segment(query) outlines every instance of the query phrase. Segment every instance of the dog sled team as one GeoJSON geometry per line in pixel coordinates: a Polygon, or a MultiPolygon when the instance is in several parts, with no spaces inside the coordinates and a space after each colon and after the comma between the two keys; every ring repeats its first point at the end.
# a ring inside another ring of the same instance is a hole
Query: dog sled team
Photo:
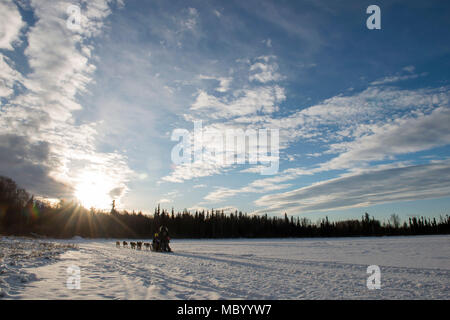
{"type": "MultiPolygon", "coordinates": [[[[153,238],[152,243],[142,242],[141,241],[135,242],[130,242],[129,245],[131,249],[142,250],[143,246],[148,252],[148,250],[160,252],[172,252],[172,251],[169,245],[170,239],[168,229],[166,226],[161,226],[158,232],[154,234],[153,238]]],[[[124,241],[123,240],[122,244],[124,248],[128,248],[128,242],[124,241]]],[[[120,248],[121,244],[120,241],[116,241],[116,247],[120,248]]]]}

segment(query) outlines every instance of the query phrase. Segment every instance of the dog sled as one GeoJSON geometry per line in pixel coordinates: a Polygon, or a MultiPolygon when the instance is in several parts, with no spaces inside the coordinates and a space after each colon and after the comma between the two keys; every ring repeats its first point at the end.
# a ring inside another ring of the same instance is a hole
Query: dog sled
{"type": "MultiPolygon", "coordinates": [[[[152,243],[137,241],[139,242],[132,242],[134,241],[129,242],[123,241],[123,248],[129,248],[134,249],[138,251],[144,251],[142,250],[157,252],[172,252],[172,250],[169,245],[170,238],[164,241],[160,241],[159,239],[154,239],[152,243]]],[[[120,241],[116,241],[115,243],[117,248],[121,248],[121,243],[120,241]]]]}
{"type": "Polygon", "coordinates": [[[169,245],[170,241],[169,232],[168,234],[168,229],[166,226],[162,226],[159,228],[159,232],[158,232],[154,234],[152,243],[151,250],[157,252],[172,252],[172,251],[169,245]]]}
{"type": "MultiPolygon", "coordinates": [[[[161,226],[158,232],[154,234],[153,238],[152,243],[145,242],[139,241],[135,242],[131,241],[129,244],[131,249],[139,250],[140,251],[144,249],[149,250],[155,252],[173,252],[169,245],[170,241],[169,233],[168,232],[168,228],[164,226],[161,226]]],[[[128,243],[125,241],[123,241],[123,247],[128,249],[128,243]]],[[[120,241],[116,241],[116,248],[120,248],[121,244],[120,241]]]]}
{"type": "Polygon", "coordinates": [[[150,250],[154,252],[172,252],[172,250],[169,245],[170,239],[170,238],[164,241],[163,241],[155,239],[154,240],[150,245],[150,250]]]}

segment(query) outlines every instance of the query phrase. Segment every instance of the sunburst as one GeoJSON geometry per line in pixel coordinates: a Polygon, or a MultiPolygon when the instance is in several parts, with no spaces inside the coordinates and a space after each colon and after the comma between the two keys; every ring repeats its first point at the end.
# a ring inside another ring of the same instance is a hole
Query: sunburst
{"type": "Polygon", "coordinates": [[[82,173],[77,180],[79,181],[75,188],[75,196],[85,208],[90,208],[92,207],[100,209],[105,209],[110,207],[113,200],[109,193],[113,189],[113,185],[108,176],[101,172],[95,172],[87,171],[82,173]]]}

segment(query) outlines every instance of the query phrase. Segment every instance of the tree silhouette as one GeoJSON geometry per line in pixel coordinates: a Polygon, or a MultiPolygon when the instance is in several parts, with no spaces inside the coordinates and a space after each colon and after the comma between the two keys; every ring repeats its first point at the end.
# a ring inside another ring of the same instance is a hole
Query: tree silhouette
{"type": "Polygon", "coordinates": [[[306,218],[289,216],[285,213],[283,217],[250,215],[237,210],[233,213],[225,214],[223,210],[197,210],[192,213],[185,209],[181,212],[175,212],[173,207],[170,213],[158,204],[153,215],[146,215],[141,212],[118,211],[114,200],[110,212],[105,212],[92,208],[88,210],[75,202],[62,200],[56,205],[37,200],[23,189],[20,189],[12,179],[0,176],[0,233],[10,235],[23,235],[38,234],[50,237],[63,238],[78,236],[89,238],[151,238],[161,225],[168,226],[172,238],[228,238],[243,237],[247,238],[300,237],[375,236],[389,235],[450,234],[450,217],[441,215],[438,222],[435,218],[411,217],[402,224],[398,215],[392,214],[387,224],[380,222],[366,212],[360,220],[348,220],[331,222],[327,216],[315,223],[306,218]]]}

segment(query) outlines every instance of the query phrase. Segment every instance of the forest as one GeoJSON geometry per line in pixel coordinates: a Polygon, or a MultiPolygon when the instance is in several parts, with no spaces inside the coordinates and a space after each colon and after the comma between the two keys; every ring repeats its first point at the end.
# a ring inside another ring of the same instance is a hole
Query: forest
{"type": "Polygon", "coordinates": [[[212,210],[190,212],[186,209],[181,212],[163,209],[158,205],[155,209],[153,215],[145,215],[141,212],[117,211],[113,202],[111,211],[98,210],[94,208],[88,209],[73,201],[60,201],[56,206],[44,201],[37,200],[24,189],[20,189],[12,179],[0,176],[0,234],[7,235],[61,238],[71,238],[75,236],[86,238],[151,238],[162,224],[169,228],[171,238],[253,238],[318,237],[378,236],[450,234],[450,215],[441,215],[439,219],[427,217],[411,217],[406,221],[400,221],[399,215],[393,214],[388,221],[381,222],[365,212],[359,220],[329,221],[328,217],[313,222],[306,218],[296,217],[285,214],[281,216],[253,215],[236,211],[226,214],[221,210],[212,210]]]}

